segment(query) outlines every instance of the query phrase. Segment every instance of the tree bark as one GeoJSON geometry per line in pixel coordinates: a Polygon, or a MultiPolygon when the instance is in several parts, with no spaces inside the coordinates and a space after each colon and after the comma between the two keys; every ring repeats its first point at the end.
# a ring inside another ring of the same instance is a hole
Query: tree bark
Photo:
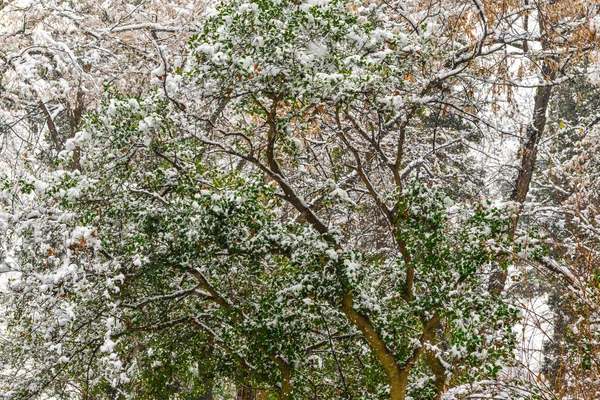
{"type": "Polygon", "coordinates": [[[362,332],[368,343],[375,353],[388,377],[390,392],[390,400],[404,400],[406,395],[406,389],[408,374],[403,371],[396,361],[393,355],[387,347],[385,342],[380,336],[371,322],[368,317],[360,313],[353,309],[353,300],[351,295],[346,295],[343,300],[341,310],[358,329],[362,332]]]}
{"type": "MultiPolygon", "coordinates": [[[[525,200],[529,190],[532,177],[535,170],[535,165],[537,158],[538,146],[543,135],[545,128],[547,117],[546,115],[552,91],[552,86],[546,85],[537,88],[534,100],[534,105],[532,121],[528,126],[526,130],[526,136],[521,147],[521,159],[518,173],[510,199],[519,204],[519,210],[513,222],[513,226],[510,235],[514,237],[522,204],[525,200]]],[[[494,264],[488,284],[488,289],[490,293],[497,295],[501,294],[505,288],[507,277],[507,271],[494,264]]],[[[551,79],[554,75],[549,65],[546,62],[542,67],[542,74],[545,79],[551,79]]]]}
{"type": "Polygon", "coordinates": [[[510,197],[511,200],[521,204],[528,194],[537,156],[538,145],[545,129],[546,119],[546,114],[552,90],[551,86],[543,86],[536,90],[533,118],[532,123],[527,127],[526,134],[526,140],[522,149],[521,163],[513,191],[510,197]]]}

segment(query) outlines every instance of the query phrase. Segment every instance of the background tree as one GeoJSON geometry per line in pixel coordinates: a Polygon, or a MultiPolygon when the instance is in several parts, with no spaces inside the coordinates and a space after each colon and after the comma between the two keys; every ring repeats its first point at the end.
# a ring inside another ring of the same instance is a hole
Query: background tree
{"type": "Polygon", "coordinates": [[[148,92],[149,86],[145,84],[147,76],[154,70],[159,71],[162,64],[175,62],[204,9],[203,2],[146,2],[113,1],[97,2],[86,1],[68,2],[41,1],[31,2],[10,0],[3,3],[0,9],[0,36],[3,45],[0,51],[0,130],[2,134],[4,162],[13,165],[12,171],[17,170],[15,163],[23,158],[36,159],[52,164],[57,154],[64,149],[66,140],[73,137],[80,130],[82,116],[99,105],[106,85],[138,96],[148,92]]]}

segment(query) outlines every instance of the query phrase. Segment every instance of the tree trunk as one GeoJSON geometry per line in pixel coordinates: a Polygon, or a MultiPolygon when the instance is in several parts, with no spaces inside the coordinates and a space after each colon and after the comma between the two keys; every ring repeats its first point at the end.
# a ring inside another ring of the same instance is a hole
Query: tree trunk
{"type": "Polygon", "coordinates": [[[291,395],[291,371],[286,366],[286,370],[282,370],[282,387],[280,399],[283,400],[289,400],[291,395]]]}
{"type": "MultiPolygon", "coordinates": [[[[532,122],[527,126],[524,142],[521,148],[521,160],[518,173],[510,199],[521,206],[527,196],[534,171],[537,158],[538,146],[543,135],[546,123],[546,116],[552,90],[552,86],[547,85],[538,87],[535,95],[532,122]]],[[[489,280],[488,287],[489,292],[498,296],[504,289],[507,278],[507,271],[500,268],[494,264],[489,280]]],[[[548,65],[545,63],[542,67],[542,74],[544,78],[551,79],[554,75],[548,65]]],[[[519,218],[520,208],[513,222],[513,228],[510,234],[514,236],[519,218]]]]}
{"type": "Polygon", "coordinates": [[[538,88],[536,92],[533,116],[533,122],[527,127],[526,134],[526,140],[522,149],[521,163],[513,191],[511,195],[511,200],[520,203],[524,201],[529,190],[531,180],[535,167],[537,156],[538,145],[545,129],[546,119],[546,114],[552,90],[551,86],[544,86],[538,88]]]}
{"type": "Polygon", "coordinates": [[[351,295],[346,295],[343,300],[341,310],[349,319],[363,334],[372,350],[374,351],[387,375],[390,389],[390,400],[405,400],[408,377],[408,369],[403,369],[399,366],[394,357],[387,347],[384,341],[375,329],[368,317],[360,313],[353,309],[353,300],[351,295]]]}

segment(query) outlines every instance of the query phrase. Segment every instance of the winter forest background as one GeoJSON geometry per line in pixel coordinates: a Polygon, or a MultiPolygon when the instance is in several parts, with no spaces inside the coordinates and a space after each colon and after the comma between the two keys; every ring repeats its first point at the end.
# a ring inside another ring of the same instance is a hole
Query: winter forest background
{"type": "Polygon", "coordinates": [[[85,0],[0,0],[0,399],[389,399],[393,400],[524,399],[557,400],[600,399],[600,93],[598,68],[600,2],[596,0],[85,0]]]}

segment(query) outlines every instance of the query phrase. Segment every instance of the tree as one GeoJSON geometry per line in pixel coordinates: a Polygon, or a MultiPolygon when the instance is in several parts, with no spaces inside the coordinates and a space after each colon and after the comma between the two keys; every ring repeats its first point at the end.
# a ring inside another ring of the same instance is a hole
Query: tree
{"type": "Polygon", "coordinates": [[[597,117],[594,112],[598,88],[587,79],[581,79],[560,90],[553,104],[555,127],[554,135],[563,139],[559,142],[543,147],[542,159],[543,163],[534,187],[536,196],[544,207],[536,207],[531,212],[532,216],[546,226],[553,239],[552,249],[560,267],[567,265],[573,276],[572,281],[554,285],[549,298],[554,317],[552,334],[545,343],[545,362],[544,369],[555,392],[564,395],[592,398],[598,395],[598,384],[588,378],[597,374],[595,370],[596,336],[592,325],[597,311],[596,293],[597,289],[596,274],[598,263],[597,245],[598,237],[598,193],[593,182],[598,172],[598,164],[588,156],[598,145],[597,117]]]}
{"type": "Polygon", "coordinates": [[[30,3],[11,0],[0,4],[1,37],[3,45],[0,51],[0,129],[3,142],[2,150],[6,162],[13,165],[24,158],[30,161],[38,159],[51,166],[57,154],[64,149],[65,141],[80,131],[82,115],[98,107],[105,84],[138,96],[147,93],[148,86],[144,84],[145,77],[170,59],[178,55],[190,34],[195,30],[194,21],[203,10],[203,2],[142,2],[136,5],[128,1],[94,2],[88,1],[66,2],[43,1],[30,3]]]}
{"type": "MultiPolygon", "coordinates": [[[[544,249],[534,231],[516,230],[520,208],[484,199],[491,191],[476,186],[470,174],[479,167],[472,151],[501,131],[493,122],[498,101],[512,92],[498,90],[501,81],[513,77],[503,61],[517,44],[526,55],[536,32],[514,33],[514,20],[527,20],[534,6],[453,2],[405,7],[399,4],[366,5],[343,1],[299,3],[231,0],[212,9],[191,39],[185,64],[171,63],[165,57],[154,75],[155,93],[135,98],[111,92],[103,105],[85,119],[84,129],[66,142],[60,156],[64,168],[41,179],[4,177],[4,253],[14,259],[18,274],[4,295],[11,336],[28,342],[20,355],[5,347],[13,366],[5,385],[18,396],[79,393],[82,397],[162,397],[176,392],[183,398],[203,395],[209,386],[218,392],[232,382],[283,398],[341,398],[439,399],[450,387],[487,396],[514,386],[519,394],[521,382],[503,382],[502,369],[512,365],[517,308],[501,290],[488,290],[488,275],[496,265],[505,268],[516,260],[543,260],[544,249]]],[[[539,6],[536,19],[570,17],[568,12],[539,6]]],[[[573,33],[590,22],[587,15],[567,28],[573,33]]],[[[534,51],[532,62],[553,58],[534,51]]]]}

